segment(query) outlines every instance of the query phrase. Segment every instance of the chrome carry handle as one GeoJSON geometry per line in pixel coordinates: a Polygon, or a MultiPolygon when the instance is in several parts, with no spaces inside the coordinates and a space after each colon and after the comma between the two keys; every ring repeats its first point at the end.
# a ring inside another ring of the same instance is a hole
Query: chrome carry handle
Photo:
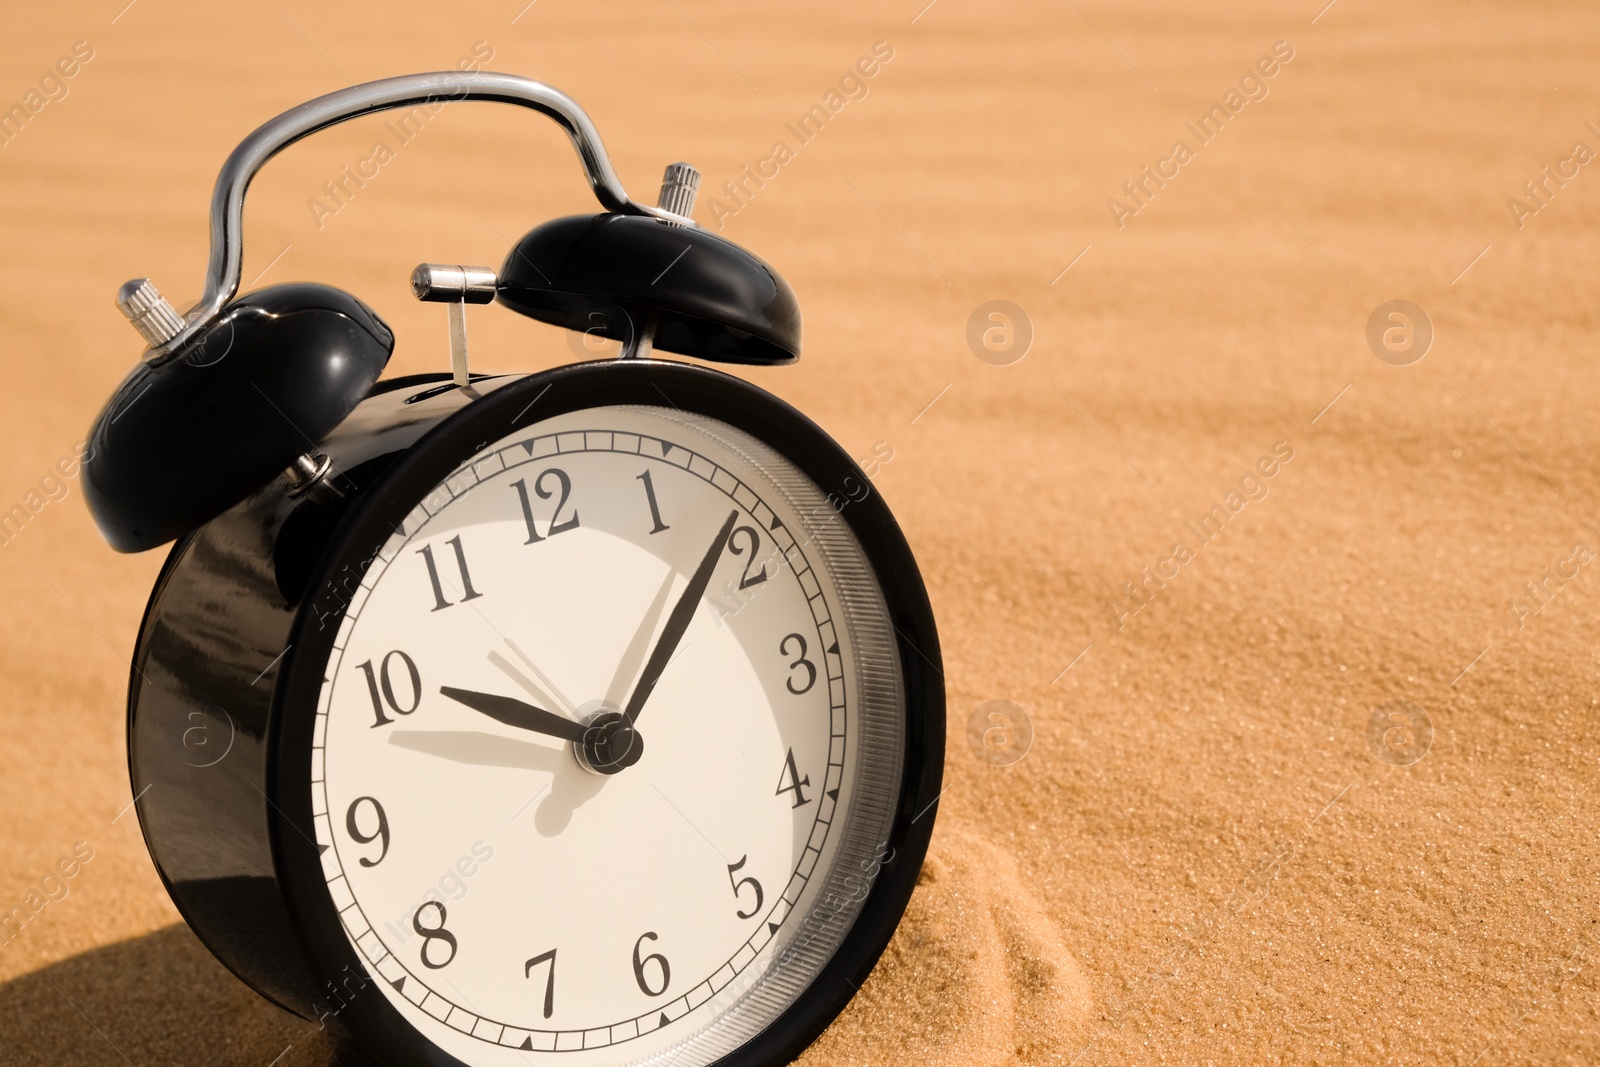
{"type": "Polygon", "coordinates": [[[678,225],[695,226],[691,218],[632,200],[617,177],[591,119],[573,99],[549,85],[520,76],[493,72],[446,71],[393,77],[351,86],[310,100],[262,124],[232,151],[219,173],[210,208],[211,245],[205,287],[201,299],[181,317],[147,279],[133,279],[118,292],[117,303],[149,345],[143,359],[155,362],[172,352],[213,320],[237,293],[242,275],[242,234],[244,197],[251,180],[267,161],[298,140],[349,119],[382,111],[452,100],[485,100],[527,107],[547,115],[565,129],[578,152],[595,195],[607,211],[653,217],[678,225]]]}

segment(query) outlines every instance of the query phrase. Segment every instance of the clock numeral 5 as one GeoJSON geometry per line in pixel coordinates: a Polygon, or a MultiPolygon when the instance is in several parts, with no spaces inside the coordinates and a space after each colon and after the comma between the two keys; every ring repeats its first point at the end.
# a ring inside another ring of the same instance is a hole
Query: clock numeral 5
{"type": "Polygon", "coordinates": [[[436,901],[427,901],[418,907],[413,918],[413,929],[424,938],[419,951],[421,963],[426,967],[437,970],[447,966],[455,957],[458,946],[456,937],[444,928],[447,914],[444,904],[436,901]],[[448,948],[448,954],[441,962],[433,962],[430,956],[430,949],[435,941],[444,943],[448,948]],[[423,912],[429,908],[437,909],[438,916],[438,925],[431,927],[422,926],[423,912]]]}
{"type": "MultiPolygon", "coordinates": [[[[425,546],[417,552],[424,557],[435,601],[434,611],[443,610],[453,604],[445,595],[431,546],[425,546]]],[[[460,534],[444,543],[453,547],[460,577],[460,584],[464,592],[461,602],[477,598],[482,595],[473,588],[468,570],[460,534]]]]}
{"type": "Polygon", "coordinates": [[[537,531],[530,499],[525,479],[519,479],[511,484],[517,491],[527,528],[528,537],[524,544],[534,544],[561,532],[576,528],[581,524],[575,508],[570,519],[560,521],[561,510],[565,507],[571,492],[571,481],[566,472],[558,468],[549,468],[539,474],[534,483],[534,492],[542,500],[550,500],[557,492],[547,487],[546,482],[553,476],[559,490],[559,498],[552,512],[549,526],[545,535],[540,535],[537,531]]]}
{"type": "Polygon", "coordinates": [[[734,874],[744,867],[748,859],[746,854],[738,862],[728,865],[728,875],[737,899],[744,886],[748,885],[753,888],[755,895],[755,902],[748,911],[741,910],[736,912],[737,917],[745,920],[753,917],[760,912],[764,901],[764,894],[759,881],[752,877],[747,877],[734,881],[734,874]]]}
{"type": "Polygon", "coordinates": [[[633,967],[637,983],[642,992],[649,996],[660,996],[666,991],[670,983],[670,966],[665,957],[657,953],[653,953],[641,959],[639,953],[644,940],[656,941],[659,936],[654,932],[645,932],[637,941],[633,951],[633,967]],[[644,967],[651,961],[656,961],[659,965],[661,982],[659,988],[652,989],[647,980],[644,967]]]}
{"type": "Polygon", "coordinates": [[[746,565],[740,580],[739,589],[743,590],[766,581],[769,577],[766,571],[765,563],[757,559],[760,552],[761,541],[760,536],[754,527],[746,525],[737,527],[731,534],[728,542],[730,551],[736,556],[745,554],[747,550],[751,558],[746,565]],[[751,576],[751,569],[759,563],[761,570],[755,575],[751,576]],[[744,535],[745,548],[740,548],[740,535],[744,535]]]}
{"type": "Polygon", "coordinates": [[[376,719],[373,728],[390,724],[394,721],[385,714],[385,705],[398,715],[409,715],[419,707],[422,692],[419,673],[415,664],[407,654],[395,649],[384,656],[379,669],[375,673],[371,659],[357,666],[365,675],[376,719]],[[396,697],[391,674],[391,661],[398,656],[409,675],[410,691],[409,706],[402,707],[396,697]]]}
{"type": "Polygon", "coordinates": [[[526,961],[525,967],[525,977],[531,977],[531,971],[540,964],[546,962],[550,964],[543,1004],[543,1017],[547,1019],[551,1018],[553,1010],[553,992],[555,965],[557,953],[555,948],[526,961]]]}
{"type": "Polygon", "coordinates": [[[792,808],[797,808],[811,801],[803,792],[802,787],[810,785],[809,776],[801,777],[798,771],[792,747],[787,754],[784,767],[780,774],[779,786],[774,796],[780,796],[790,791],[795,794],[792,808]],[[790,783],[786,786],[785,779],[790,783]]]}
{"type": "Polygon", "coordinates": [[[381,838],[382,843],[380,853],[376,859],[359,858],[360,865],[366,867],[376,867],[385,857],[390,844],[390,832],[384,809],[374,797],[362,796],[352,802],[347,810],[345,823],[348,834],[356,843],[365,844],[381,838]],[[357,818],[358,809],[362,803],[370,803],[377,816],[377,828],[372,834],[366,835],[361,832],[357,818]]]}
{"type": "Polygon", "coordinates": [[[802,695],[810,691],[816,681],[818,672],[815,664],[806,658],[807,644],[803,636],[798,633],[790,633],[780,643],[780,653],[786,656],[790,654],[789,647],[792,642],[797,642],[799,646],[797,658],[788,665],[791,669],[803,667],[806,673],[806,678],[803,685],[797,687],[793,674],[786,681],[786,687],[791,694],[802,695]]]}

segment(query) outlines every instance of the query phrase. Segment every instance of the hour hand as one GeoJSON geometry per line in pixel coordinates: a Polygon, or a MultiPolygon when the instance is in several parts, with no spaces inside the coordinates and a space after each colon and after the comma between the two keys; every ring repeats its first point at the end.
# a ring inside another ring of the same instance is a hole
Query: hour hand
{"type": "Polygon", "coordinates": [[[514,698],[445,686],[440,689],[442,695],[510,726],[581,744],[585,733],[585,726],[574,721],[514,698]]]}

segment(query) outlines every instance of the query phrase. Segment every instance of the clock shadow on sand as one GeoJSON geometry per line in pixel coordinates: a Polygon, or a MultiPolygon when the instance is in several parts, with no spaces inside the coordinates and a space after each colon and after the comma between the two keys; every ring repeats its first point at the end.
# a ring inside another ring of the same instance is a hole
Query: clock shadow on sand
{"type": "Polygon", "coordinates": [[[554,747],[549,744],[515,739],[480,731],[456,731],[396,730],[389,735],[389,744],[463,764],[540,771],[553,775],[548,791],[530,798],[529,803],[537,802],[534,825],[543,837],[557,836],[566,828],[577,808],[598,794],[607,781],[605,777],[590,773],[558,774],[564,768],[577,769],[576,760],[568,746],[554,747]]]}

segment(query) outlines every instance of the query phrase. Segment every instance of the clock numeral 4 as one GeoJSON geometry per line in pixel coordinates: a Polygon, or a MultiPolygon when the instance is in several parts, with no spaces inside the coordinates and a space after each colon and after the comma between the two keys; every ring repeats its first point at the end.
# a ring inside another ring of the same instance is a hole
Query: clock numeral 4
{"type": "Polygon", "coordinates": [[[744,855],[738,862],[728,865],[728,874],[736,899],[740,896],[743,887],[748,885],[754,889],[755,901],[748,911],[740,910],[736,912],[737,917],[745,920],[753,917],[760,912],[764,901],[764,894],[759,881],[752,877],[746,877],[735,881],[734,875],[747,864],[748,856],[744,855]]]}
{"type": "Polygon", "coordinates": [[[546,962],[550,964],[544,996],[543,1007],[543,1017],[547,1019],[551,1018],[553,1011],[553,994],[555,965],[557,953],[555,948],[526,961],[525,967],[525,977],[531,977],[532,970],[539,965],[546,962]]]}
{"type": "Polygon", "coordinates": [[[741,576],[739,587],[740,591],[768,580],[765,563],[757,559],[760,553],[761,540],[759,534],[754,527],[746,525],[737,527],[731,534],[728,542],[730,551],[738,557],[748,551],[750,558],[741,576]],[[752,577],[751,570],[760,563],[760,571],[752,577]],[[745,548],[740,548],[740,535],[744,535],[745,548]]]}
{"type": "Polygon", "coordinates": [[[538,543],[556,534],[576,528],[580,525],[578,513],[574,509],[570,519],[560,521],[561,510],[566,506],[571,492],[571,481],[566,472],[558,468],[549,468],[539,474],[534,482],[534,493],[542,500],[549,500],[559,494],[545,535],[540,535],[537,530],[531,502],[525,479],[519,479],[511,484],[517,491],[527,528],[528,537],[524,544],[538,543]],[[556,484],[556,489],[549,488],[546,484],[553,478],[556,484]]]}
{"type": "Polygon", "coordinates": [[[400,715],[409,715],[419,707],[422,692],[419,672],[415,664],[407,654],[399,650],[394,650],[385,655],[378,670],[374,671],[371,659],[360,664],[356,667],[364,673],[372,702],[375,716],[374,728],[391,724],[394,720],[385,715],[385,707],[400,715]],[[398,656],[409,678],[410,691],[409,706],[402,706],[396,696],[391,673],[391,663],[398,656]]]}
{"type": "Polygon", "coordinates": [[[413,918],[413,929],[424,939],[419,951],[421,963],[426,967],[437,970],[447,966],[455,957],[458,946],[456,937],[445,929],[447,914],[444,904],[436,901],[428,901],[419,906],[413,918]],[[435,942],[442,942],[448,949],[448,954],[441,962],[434,962],[430,956],[430,950],[435,942]],[[422,925],[423,912],[430,908],[437,909],[437,926],[427,927],[422,925]]]}
{"type": "Polygon", "coordinates": [[[670,967],[666,958],[658,953],[653,953],[641,959],[640,950],[645,940],[655,941],[659,936],[654,932],[646,932],[640,936],[633,950],[633,968],[637,983],[642,992],[653,997],[662,995],[667,989],[670,983],[670,967]],[[660,977],[660,987],[652,989],[646,976],[645,965],[653,960],[659,965],[660,977]]]}
{"type": "Polygon", "coordinates": [[[390,832],[384,809],[374,797],[362,796],[352,802],[347,810],[345,825],[349,836],[358,843],[367,844],[380,839],[382,843],[380,852],[376,859],[360,858],[360,865],[366,867],[375,867],[385,858],[390,844],[390,832]],[[364,803],[369,803],[376,814],[377,826],[373,833],[369,835],[363,834],[358,823],[358,808],[364,803]]]}
{"type": "Polygon", "coordinates": [[[790,633],[780,643],[780,653],[786,656],[790,655],[790,643],[798,643],[797,658],[789,664],[790,669],[804,668],[805,674],[804,684],[797,687],[793,673],[786,681],[786,687],[791,694],[802,695],[810,691],[816,681],[818,672],[815,664],[806,657],[807,643],[800,633],[790,633]]]}
{"type": "Polygon", "coordinates": [[[651,473],[647,470],[636,477],[643,483],[654,527],[649,532],[655,534],[670,529],[669,525],[664,523],[662,519],[653,485],[651,473]]]}
{"type": "Polygon", "coordinates": [[[811,801],[803,792],[802,787],[810,785],[809,776],[801,777],[798,771],[792,747],[788,751],[775,796],[781,796],[785,793],[791,792],[795,793],[792,808],[797,808],[811,801]],[[785,785],[785,779],[789,784],[785,785]]]}
{"type": "MultiPolygon", "coordinates": [[[[442,610],[453,605],[451,601],[446,597],[431,546],[425,546],[417,552],[424,557],[435,601],[434,611],[442,610]]],[[[460,535],[444,542],[453,547],[459,572],[460,584],[464,594],[459,602],[469,601],[482,595],[473,588],[470,577],[460,535]]]]}

